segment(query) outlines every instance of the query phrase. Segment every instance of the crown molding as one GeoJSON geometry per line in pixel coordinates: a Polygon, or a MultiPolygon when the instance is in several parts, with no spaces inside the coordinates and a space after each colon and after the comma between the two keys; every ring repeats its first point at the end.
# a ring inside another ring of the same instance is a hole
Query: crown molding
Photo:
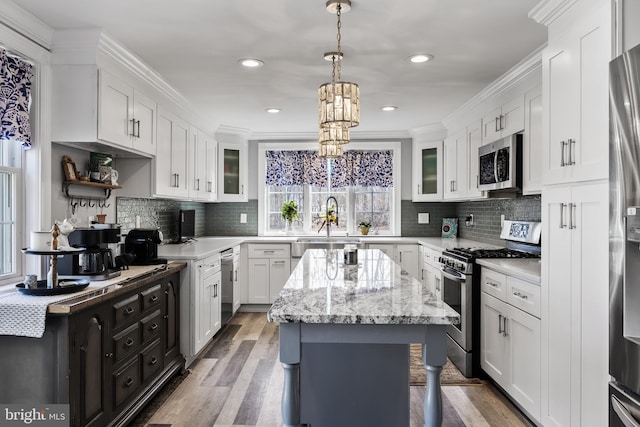
{"type": "Polygon", "coordinates": [[[0,0],[0,23],[15,32],[44,49],[50,52],[54,30],[46,24],[10,0],[0,0]]]}
{"type": "Polygon", "coordinates": [[[410,134],[413,137],[421,137],[433,135],[436,138],[444,138],[447,132],[447,129],[442,122],[438,122],[411,129],[410,134]]]}
{"type": "Polygon", "coordinates": [[[528,17],[541,24],[548,26],[560,16],[580,0],[543,0],[530,10],[528,17]]]}
{"type": "Polygon", "coordinates": [[[488,100],[495,97],[516,85],[533,73],[539,71],[542,66],[542,52],[546,45],[545,43],[532,52],[520,62],[514,66],[453,112],[443,119],[444,126],[449,128],[449,123],[453,122],[456,118],[464,116],[480,106],[488,100]]]}
{"type": "MultiPolygon", "coordinates": [[[[250,140],[268,141],[272,140],[285,141],[317,141],[318,137],[318,132],[252,132],[250,136],[250,140]]],[[[412,138],[408,131],[365,131],[359,132],[351,129],[351,141],[360,140],[393,139],[403,139],[412,138]]]]}

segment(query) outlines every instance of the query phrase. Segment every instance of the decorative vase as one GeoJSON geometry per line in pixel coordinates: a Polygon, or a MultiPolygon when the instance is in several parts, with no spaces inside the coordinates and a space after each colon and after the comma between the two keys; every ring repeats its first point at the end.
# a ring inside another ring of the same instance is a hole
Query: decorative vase
{"type": "Polygon", "coordinates": [[[293,231],[292,228],[292,222],[290,221],[285,221],[285,234],[287,235],[291,235],[293,231]]]}

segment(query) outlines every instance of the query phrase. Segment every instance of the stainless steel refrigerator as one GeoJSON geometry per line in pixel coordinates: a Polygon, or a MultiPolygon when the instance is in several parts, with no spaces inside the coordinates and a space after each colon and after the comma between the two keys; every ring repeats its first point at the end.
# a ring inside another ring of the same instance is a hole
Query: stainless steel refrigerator
{"type": "Polygon", "coordinates": [[[612,61],[610,65],[610,277],[610,375],[614,378],[609,387],[609,426],[640,426],[640,137],[640,44],[612,61]]]}

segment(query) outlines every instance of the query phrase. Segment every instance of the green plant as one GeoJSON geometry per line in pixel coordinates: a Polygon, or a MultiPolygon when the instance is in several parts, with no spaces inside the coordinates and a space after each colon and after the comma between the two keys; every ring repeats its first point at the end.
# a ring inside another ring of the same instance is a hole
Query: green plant
{"type": "Polygon", "coordinates": [[[291,224],[293,220],[298,218],[298,204],[293,200],[289,200],[291,201],[286,201],[282,204],[281,209],[282,218],[287,221],[291,224]]]}
{"type": "Polygon", "coordinates": [[[369,228],[371,227],[371,223],[367,221],[361,221],[358,226],[359,227],[369,228]]]}

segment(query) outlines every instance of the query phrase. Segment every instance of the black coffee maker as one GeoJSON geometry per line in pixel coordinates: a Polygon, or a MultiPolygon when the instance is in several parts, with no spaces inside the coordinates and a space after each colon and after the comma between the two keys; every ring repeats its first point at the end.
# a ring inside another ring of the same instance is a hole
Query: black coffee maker
{"type": "Polygon", "coordinates": [[[120,227],[108,228],[97,229],[91,228],[77,228],[69,234],[69,244],[74,247],[86,249],[73,255],[67,255],[58,258],[58,273],[61,278],[72,278],[76,279],[81,278],[93,281],[106,280],[120,275],[120,269],[116,268],[112,251],[107,245],[120,242],[120,227]]]}
{"type": "Polygon", "coordinates": [[[131,263],[131,265],[144,265],[167,264],[167,259],[158,258],[158,246],[162,241],[159,230],[157,229],[132,229],[127,235],[125,239],[125,254],[131,254],[136,256],[131,263]]]}

